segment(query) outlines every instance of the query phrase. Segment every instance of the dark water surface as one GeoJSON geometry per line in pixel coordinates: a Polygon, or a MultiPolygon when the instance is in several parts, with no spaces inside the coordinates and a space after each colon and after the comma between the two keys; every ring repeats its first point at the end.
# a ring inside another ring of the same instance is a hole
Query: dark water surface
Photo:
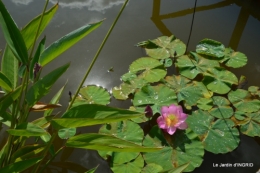
{"type": "MultiPolygon", "coordinates": [[[[128,71],[129,64],[136,59],[145,55],[144,51],[134,46],[137,42],[156,38],[162,35],[169,35],[173,34],[187,44],[187,42],[191,23],[194,1],[188,0],[130,0],[127,6],[112,33],[84,85],[94,84],[99,85],[111,90],[111,88],[120,84],[120,76],[128,71]],[[114,72],[107,73],[107,69],[114,67],[114,72]]],[[[250,85],[260,86],[260,1],[252,0],[198,0],[192,35],[189,46],[189,50],[194,50],[197,43],[204,38],[209,38],[217,40],[223,43],[226,47],[230,46],[234,49],[244,53],[248,56],[249,63],[244,67],[234,72],[239,76],[242,74],[246,76],[250,85]]],[[[60,79],[55,85],[49,96],[44,98],[43,101],[48,102],[53,94],[64,85],[67,79],[69,80],[64,94],[60,102],[65,108],[68,104],[69,98],[68,91],[75,92],[84,74],[109,28],[119,11],[125,0],[60,0],[60,6],[56,15],[43,34],[47,36],[47,46],[51,43],[80,26],[106,18],[103,24],[99,28],[84,39],[71,49],[62,55],[44,69],[45,74],[51,70],[68,62],[72,62],[70,68],[60,79]]],[[[220,155],[214,156],[208,153],[204,156],[204,161],[201,168],[195,170],[196,173],[205,172],[239,173],[256,172],[260,167],[260,147],[255,141],[242,135],[242,141],[239,147],[234,152],[224,155],[220,155]],[[236,163],[234,162],[245,163],[243,162],[254,163],[253,169],[236,168],[226,168],[218,169],[213,167],[212,163],[236,163]]],[[[42,11],[45,1],[33,0],[3,0],[3,1],[19,27],[25,26],[31,19],[42,11]]],[[[72,156],[71,159],[89,168],[102,164],[97,172],[102,173],[110,172],[105,162],[98,158],[94,151],[77,150],[72,156]]],[[[124,108],[128,108],[129,102],[121,102],[113,100],[110,105],[124,108]]],[[[0,36],[0,48],[4,49],[5,43],[2,33],[0,36]]],[[[80,131],[96,132],[99,128],[88,128],[80,131]]],[[[56,0],[50,0],[49,8],[58,1],[56,0]]]]}

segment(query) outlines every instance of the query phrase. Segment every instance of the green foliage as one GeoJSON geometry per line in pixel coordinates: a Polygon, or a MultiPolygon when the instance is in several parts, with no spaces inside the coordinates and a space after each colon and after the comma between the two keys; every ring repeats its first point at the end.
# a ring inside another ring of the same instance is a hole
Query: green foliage
{"type": "Polygon", "coordinates": [[[110,96],[108,92],[104,88],[97,86],[87,86],[80,89],[79,95],[76,99],[73,106],[86,103],[91,104],[96,104],[107,105],[110,101],[110,96]]]}

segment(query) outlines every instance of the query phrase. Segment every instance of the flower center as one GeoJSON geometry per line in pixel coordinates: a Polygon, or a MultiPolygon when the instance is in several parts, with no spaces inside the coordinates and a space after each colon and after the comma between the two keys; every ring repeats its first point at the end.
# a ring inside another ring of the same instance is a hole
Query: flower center
{"type": "Polygon", "coordinates": [[[173,126],[175,126],[177,124],[178,120],[178,118],[173,114],[169,114],[166,119],[166,123],[168,127],[173,126]]]}

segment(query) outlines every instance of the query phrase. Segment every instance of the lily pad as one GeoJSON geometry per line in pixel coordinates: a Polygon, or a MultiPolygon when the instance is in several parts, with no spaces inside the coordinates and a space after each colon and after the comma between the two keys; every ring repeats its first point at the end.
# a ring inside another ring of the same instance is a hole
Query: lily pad
{"type": "Polygon", "coordinates": [[[210,60],[205,58],[201,55],[198,54],[194,52],[190,52],[190,54],[194,57],[192,58],[191,58],[186,55],[184,55],[178,58],[177,61],[176,65],[179,69],[180,74],[190,79],[194,79],[198,74],[202,74],[208,70],[209,68],[218,67],[219,67],[219,65],[218,61],[214,60],[210,60]]]}
{"type": "Polygon", "coordinates": [[[220,118],[230,118],[233,114],[234,112],[232,107],[230,107],[230,103],[226,98],[219,96],[215,96],[211,99],[213,100],[214,107],[208,112],[215,117],[220,118]]]}
{"type": "Polygon", "coordinates": [[[193,112],[191,116],[188,116],[187,120],[186,121],[188,124],[189,128],[190,128],[197,134],[198,134],[202,141],[206,150],[216,154],[221,153],[225,153],[233,151],[238,145],[240,140],[239,137],[239,133],[237,129],[233,126],[235,125],[233,121],[228,119],[218,119],[218,120],[214,122],[214,117],[212,116],[207,112],[200,110],[196,110],[198,111],[193,112]]]}
{"type": "Polygon", "coordinates": [[[204,72],[204,77],[203,82],[207,88],[213,92],[220,94],[225,94],[229,92],[233,84],[238,84],[238,80],[236,76],[234,74],[227,70],[223,68],[220,68],[217,67],[209,69],[208,70],[205,74],[204,72]]]}
{"type": "Polygon", "coordinates": [[[246,123],[244,123],[240,126],[240,130],[242,133],[252,137],[256,136],[260,137],[260,111],[254,113],[250,113],[246,114],[247,118],[243,121],[246,123]]]}
{"type": "Polygon", "coordinates": [[[134,73],[129,72],[121,76],[121,79],[125,82],[133,80],[133,79],[137,78],[137,75],[134,73]]]}
{"type": "Polygon", "coordinates": [[[167,76],[165,79],[167,83],[167,86],[174,89],[177,95],[178,102],[185,101],[185,102],[188,106],[192,106],[196,104],[199,99],[203,96],[199,87],[197,86],[191,85],[193,84],[190,80],[186,78],[181,76],[177,76],[173,75],[174,76],[167,76]]]}
{"type": "Polygon", "coordinates": [[[200,108],[202,110],[210,110],[213,106],[213,102],[211,98],[200,98],[202,99],[198,100],[197,104],[198,108],[200,108]]]}
{"type": "Polygon", "coordinates": [[[131,64],[129,69],[130,71],[130,73],[139,73],[139,77],[141,77],[145,79],[146,81],[151,82],[157,82],[165,76],[167,72],[163,65],[157,60],[153,58],[147,57],[143,57],[136,60],[131,64]]]}
{"type": "MultiPolygon", "coordinates": [[[[104,134],[112,134],[117,137],[121,139],[127,140],[140,145],[142,144],[143,137],[144,135],[143,131],[138,124],[135,123],[131,121],[122,121],[120,122],[107,124],[102,126],[99,131],[99,133],[104,134]]],[[[127,153],[123,152],[99,152],[100,155],[104,157],[106,157],[106,155],[110,155],[111,157],[111,162],[112,165],[117,164],[122,164],[130,161],[136,158],[139,154],[140,153],[135,152],[131,152],[127,153]]]]}
{"type": "Polygon", "coordinates": [[[66,128],[64,129],[60,129],[58,132],[58,136],[62,139],[67,139],[75,135],[76,133],[76,128],[66,128]]]}
{"type": "Polygon", "coordinates": [[[258,99],[254,99],[250,93],[249,92],[249,91],[241,89],[237,89],[236,91],[232,91],[228,94],[228,98],[232,104],[236,107],[238,111],[247,112],[245,113],[257,112],[260,108],[260,101],[258,99]]]}
{"type": "Polygon", "coordinates": [[[164,64],[164,67],[168,67],[172,66],[173,62],[171,58],[168,58],[160,60],[161,63],[164,64]]]}
{"type": "Polygon", "coordinates": [[[223,44],[217,41],[210,39],[206,39],[208,38],[201,40],[197,46],[196,47],[196,52],[201,54],[208,55],[213,57],[220,58],[224,57],[225,48],[223,44]]]}
{"type": "Polygon", "coordinates": [[[192,172],[195,168],[200,166],[203,160],[202,158],[204,154],[204,149],[202,144],[196,134],[193,133],[190,129],[182,130],[177,131],[174,135],[170,137],[170,139],[174,146],[170,146],[166,141],[164,136],[162,132],[158,127],[159,126],[154,126],[147,136],[145,138],[143,144],[145,146],[164,146],[162,150],[150,153],[144,153],[144,158],[147,164],[151,164],[152,163],[160,165],[163,169],[163,171],[167,171],[173,168],[175,168],[188,162],[190,162],[189,166],[185,170],[185,172],[192,172]],[[157,157],[160,156],[160,159],[157,157]]]}
{"type": "Polygon", "coordinates": [[[163,169],[161,166],[153,163],[149,164],[148,164],[142,169],[141,173],[157,173],[162,171],[163,169]]]}
{"type": "Polygon", "coordinates": [[[158,59],[165,59],[171,57],[180,56],[184,54],[186,50],[186,45],[181,41],[174,36],[173,35],[169,37],[165,36],[160,37],[151,41],[154,43],[155,43],[158,47],[159,48],[151,49],[146,48],[146,50],[147,54],[153,58],[158,59]]]}
{"type": "MultiPolygon", "coordinates": [[[[149,120],[150,119],[145,116],[141,116],[141,117],[131,119],[132,121],[136,123],[140,123],[145,122],[149,120]]],[[[135,107],[131,106],[129,109],[129,110],[137,112],[144,113],[146,108],[146,106],[142,107],[135,107]]]]}
{"type": "Polygon", "coordinates": [[[73,105],[75,105],[73,106],[86,103],[91,104],[98,104],[105,105],[109,104],[110,100],[110,95],[107,90],[99,86],[94,86],[95,85],[91,86],[87,86],[80,89],[79,95],[76,99],[73,105]]]}
{"type": "Polygon", "coordinates": [[[134,93],[136,89],[141,88],[148,82],[142,78],[138,77],[128,82],[123,82],[119,87],[115,87],[112,89],[112,93],[115,98],[120,100],[124,100],[128,99],[129,94],[134,93]]]}
{"type": "Polygon", "coordinates": [[[153,112],[154,114],[158,112],[160,112],[160,107],[163,106],[168,106],[171,104],[177,104],[177,98],[175,93],[174,90],[173,90],[168,87],[164,85],[161,84],[156,86],[151,86],[149,85],[145,86],[141,89],[137,91],[134,97],[133,101],[133,105],[136,106],[148,105],[152,105],[153,112]]]}
{"type": "Polygon", "coordinates": [[[134,160],[130,162],[128,162],[124,164],[120,164],[118,165],[119,164],[112,165],[114,166],[110,169],[115,173],[140,173],[144,165],[144,161],[141,154],[139,154],[139,156],[134,160]]]}
{"type": "Polygon", "coordinates": [[[224,59],[223,59],[219,62],[224,63],[225,63],[226,66],[236,68],[242,67],[246,65],[247,63],[247,59],[246,55],[240,52],[236,52],[232,49],[230,48],[226,48],[225,50],[225,54],[224,59]]]}
{"type": "Polygon", "coordinates": [[[251,94],[255,96],[259,96],[260,98],[260,91],[258,86],[250,86],[248,89],[248,90],[251,94]]]}

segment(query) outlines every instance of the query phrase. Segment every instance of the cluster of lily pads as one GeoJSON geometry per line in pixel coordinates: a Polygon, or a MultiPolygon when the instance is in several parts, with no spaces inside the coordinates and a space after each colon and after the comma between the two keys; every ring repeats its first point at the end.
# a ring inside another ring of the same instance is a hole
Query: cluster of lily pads
{"type": "MultiPolygon", "coordinates": [[[[137,59],[129,66],[129,71],[121,77],[122,81],[121,85],[113,88],[112,93],[115,98],[119,100],[124,100],[131,99],[133,105],[128,109],[140,112],[146,112],[148,105],[152,110],[152,116],[145,116],[119,122],[106,124],[100,128],[99,133],[104,134],[112,134],[118,138],[123,139],[148,147],[163,147],[163,149],[155,152],[145,153],[125,153],[100,151],[99,153],[103,158],[108,160],[112,170],[116,173],[123,172],[131,172],[136,173],[150,171],[155,172],[171,172],[178,171],[190,172],[201,165],[203,160],[204,150],[217,154],[230,152],[238,146],[240,141],[239,132],[252,137],[260,136],[260,92],[259,87],[253,85],[244,90],[245,77],[241,76],[239,80],[229,69],[236,68],[245,66],[247,62],[247,58],[244,54],[225,47],[222,43],[209,39],[204,39],[198,43],[196,50],[186,53],[186,45],[174,36],[163,36],[156,39],[138,43],[137,45],[144,48],[148,56],[137,59]],[[186,121],[188,128],[184,130],[178,130],[172,135],[170,135],[158,127],[156,120],[161,114],[161,107],[172,105],[181,105],[186,114],[189,114],[186,121]],[[174,74],[168,74],[172,67],[176,73],[174,74]]],[[[109,103],[110,97],[109,93],[102,87],[88,86],[80,90],[80,95],[77,99],[76,105],[82,102],[96,103],[105,105],[109,103]]]]}

